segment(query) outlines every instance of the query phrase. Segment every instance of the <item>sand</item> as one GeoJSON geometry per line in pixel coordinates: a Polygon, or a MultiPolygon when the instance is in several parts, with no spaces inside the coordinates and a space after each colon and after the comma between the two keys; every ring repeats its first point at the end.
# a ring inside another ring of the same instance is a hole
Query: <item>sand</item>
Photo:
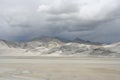
{"type": "Polygon", "coordinates": [[[48,58],[48,57],[46,58],[42,57],[44,58],[30,59],[0,59],[0,80],[120,80],[120,59],[118,58],[77,58],[68,57],[61,58],[63,57],[57,58],[52,58],[54,57],[48,58]]]}

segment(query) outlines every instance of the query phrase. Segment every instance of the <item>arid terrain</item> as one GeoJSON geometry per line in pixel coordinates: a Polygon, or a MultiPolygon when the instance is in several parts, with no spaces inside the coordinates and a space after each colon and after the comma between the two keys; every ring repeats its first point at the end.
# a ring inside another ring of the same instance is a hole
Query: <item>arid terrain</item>
{"type": "Polygon", "coordinates": [[[0,80],[120,80],[120,0],[0,0],[0,80]]]}
{"type": "Polygon", "coordinates": [[[71,57],[46,57],[36,58],[34,57],[33,59],[29,58],[25,59],[19,58],[7,58],[9,59],[4,58],[0,58],[0,80],[120,80],[120,58],[89,58],[71,57]]]}

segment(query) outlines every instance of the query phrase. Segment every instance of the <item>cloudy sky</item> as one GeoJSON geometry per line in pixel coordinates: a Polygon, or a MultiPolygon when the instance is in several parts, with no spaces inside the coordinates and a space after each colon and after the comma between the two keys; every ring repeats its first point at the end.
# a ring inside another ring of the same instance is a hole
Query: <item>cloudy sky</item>
{"type": "Polygon", "coordinates": [[[0,0],[0,39],[3,39],[17,41],[33,39],[34,38],[44,36],[59,37],[67,39],[73,39],[77,37],[87,40],[89,40],[99,42],[113,42],[120,41],[120,0],[0,0]]]}

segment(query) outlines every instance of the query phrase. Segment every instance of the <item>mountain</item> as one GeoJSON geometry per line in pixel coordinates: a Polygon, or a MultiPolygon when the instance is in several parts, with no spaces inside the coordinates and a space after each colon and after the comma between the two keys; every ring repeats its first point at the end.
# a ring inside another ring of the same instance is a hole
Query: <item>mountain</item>
{"type": "Polygon", "coordinates": [[[45,37],[41,37],[43,38],[38,38],[31,40],[27,42],[13,42],[2,40],[0,40],[0,56],[73,56],[90,57],[120,57],[120,43],[108,44],[110,45],[104,44],[99,44],[88,41],[85,41],[80,39],[76,39],[73,41],[66,42],[61,40],[57,38],[45,37]]]}
{"type": "Polygon", "coordinates": [[[76,38],[70,42],[75,42],[85,44],[90,44],[99,45],[103,43],[93,42],[84,40],[79,38],[76,38]]]}

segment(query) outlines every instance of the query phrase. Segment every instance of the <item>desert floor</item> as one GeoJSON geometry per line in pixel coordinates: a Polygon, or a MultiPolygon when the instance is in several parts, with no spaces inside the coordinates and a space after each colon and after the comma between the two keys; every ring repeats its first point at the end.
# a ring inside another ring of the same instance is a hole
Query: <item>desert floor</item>
{"type": "Polygon", "coordinates": [[[27,59],[21,58],[0,58],[0,80],[120,80],[120,58],[88,58],[70,57],[43,57],[39,58],[25,58],[27,59]]]}

